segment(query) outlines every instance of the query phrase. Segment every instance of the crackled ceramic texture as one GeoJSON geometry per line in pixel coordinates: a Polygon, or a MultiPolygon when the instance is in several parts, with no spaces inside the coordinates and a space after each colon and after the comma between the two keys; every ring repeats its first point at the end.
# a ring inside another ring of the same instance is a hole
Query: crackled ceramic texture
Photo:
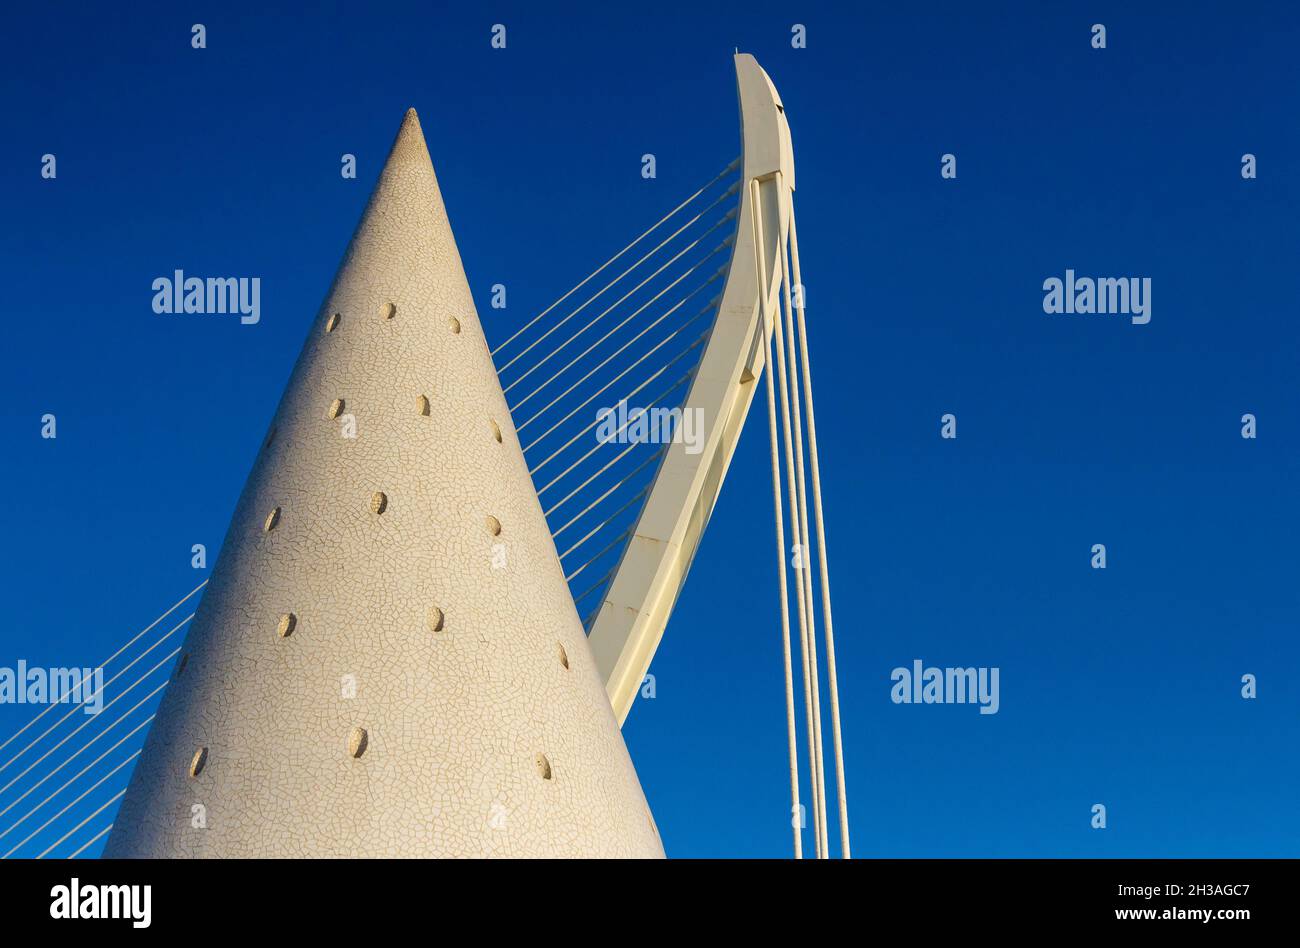
{"type": "Polygon", "coordinates": [[[317,315],[234,516],[225,544],[109,838],[106,856],[661,856],[662,846],[575,611],[486,346],[417,117],[410,111],[324,305],[317,315]]]}

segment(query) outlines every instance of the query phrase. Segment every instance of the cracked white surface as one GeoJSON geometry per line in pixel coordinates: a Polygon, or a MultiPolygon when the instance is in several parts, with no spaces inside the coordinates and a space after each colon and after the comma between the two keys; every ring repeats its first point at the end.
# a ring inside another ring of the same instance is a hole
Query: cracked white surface
{"type": "Polygon", "coordinates": [[[233,518],[219,561],[183,648],[184,668],[168,688],[106,846],[105,856],[661,856],[661,844],[575,611],[486,346],[416,114],[409,111],[333,286],[315,321],[233,518]],[[492,566],[496,544],[504,545],[506,568],[492,566]],[[350,417],[356,421],[356,439],[342,436],[350,417]],[[188,775],[201,750],[206,752],[196,777],[188,775]]]}

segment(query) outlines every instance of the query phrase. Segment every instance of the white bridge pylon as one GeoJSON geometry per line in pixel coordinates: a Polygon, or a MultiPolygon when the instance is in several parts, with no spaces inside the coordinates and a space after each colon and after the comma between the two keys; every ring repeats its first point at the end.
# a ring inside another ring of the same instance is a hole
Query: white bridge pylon
{"type": "MultiPolygon", "coordinates": [[[[785,449],[787,494],[796,568],[796,583],[816,852],[827,856],[826,804],[813,586],[814,558],[818,567],[831,704],[842,856],[850,854],[835,657],[816,438],[793,205],[795,174],[789,125],[777,90],[751,54],[735,54],[743,149],[739,211],[717,315],[681,411],[702,419],[703,449],[677,441],[666,446],[639,516],[590,626],[589,640],[618,721],[624,722],[645,678],[715,504],[775,337],[785,449]],[[807,489],[803,415],[807,421],[807,452],[812,473],[812,498],[807,489]],[[810,545],[809,501],[815,513],[817,546],[810,545]]],[[[789,651],[786,564],[775,410],[776,388],[769,372],[768,389],[787,694],[795,851],[801,855],[800,812],[789,651]]]]}
{"type": "Polygon", "coordinates": [[[691,453],[683,441],[668,446],[630,540],[591,626],[589,639],[618,719],[625,721],[652,660],[711,513],[735,449],[766,358],[760,303],[759,254],[766,261],[768,304],[776,308],[780,287],[778,256],[795,176],[789,130],[776,89],[751,55],[738,53],[735,58],[742,124],[742,184],[735,239],[716,320],[682,410],[703,418],[704,450],[691,453]],[[756,247],[755,218],[764,222],[765,247],[756,247]],[[778,193],[778,175],[787,194],[778,193]],[[758,185],[757,200],[750,182],[758,185]]]}

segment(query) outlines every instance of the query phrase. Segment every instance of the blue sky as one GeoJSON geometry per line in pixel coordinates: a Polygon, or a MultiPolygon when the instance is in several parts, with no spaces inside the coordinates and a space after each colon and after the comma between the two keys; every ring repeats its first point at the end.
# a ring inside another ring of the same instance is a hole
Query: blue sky
{"type": "MultiPolygon", "coordinates": [[[[798,176],[797,208],[818,403],[855,854],[867,856],[1235,856],[1300,855],[1297,531],[1297,126],[1296,12],[1227,4],[930,4],[919,10],[762,3],[609,6],[317,4],[308,11],[158,6],[21,8],[0,40],[5,121],[0,264],[8,309],[0,419],[3,429],[0,664],[92,665],[200,581],[189,548],[204,542],[214,557],[267,423],[406,107],[417,107],[488,338],[502,340],[739,153],[732,49],[753,52],[780,90],[792,128],[798,176]],[[155,316],[150,283],[173,270],[262,277],[262,323],[155,316]],[[1000,667],[1001,711],[890,703],[890,670],[919,658],[928,664],[1000,667]],[[1065,273],[1152,279],[1152,320],[1044,315],[1042,282],[1065,273]],[[208,26],[208,49],[189,48],[193,22],[208,26]],[[357,155],[357,180],[339,177],[340,154],[357,155]],[[39,438],[43,413],[58,415],[58,439],[39,438]],[[943,413],[958,416],[957,440],[938,437],[943,413]],[[1258,675],[1259,699],[1242,700],[1240,677],[1258,675]],[[488,47],[495,22],[508,25],[507,50],[488,47]],[[1092,544],[1107,545],[1107,570],[1089,568],[1092,544]],[[496,282],[510,289],[505,311],[487,305],[496,282]],[[807,49],[790,48],[791,24],[807,25],[807,49]],[[42,154],[57,155],[58,179],[40,178],[42,154]],[[940,178],[941,154],[957,155],[957,179],[940,178]],[[1092,804],[1107,805],[1108,828],[1090,829],[1092,804]],[[1091,49],[1089,27],[1107,25],[1107,49],[1091,49]],[[1242,180],[1242,154],[1257,155],[1258,179],[1242,180]],[[1245,412],[1258,416],[1258,438],[1239,436],[1245,412]],[[657,155],[657,178],[640,177],[645,152],[657,155]]],[[[655,663],[656,697],[635,706],[623,731],[670,855],[782,856],[789,851],[785,734],[763,412],[754,412],[655,663]]],[[[26,723],[31,709],[0,705],[0,736],[26,723]]],[[[107,783],[68,815],[86,814],[121,785],[107,783]]]]}

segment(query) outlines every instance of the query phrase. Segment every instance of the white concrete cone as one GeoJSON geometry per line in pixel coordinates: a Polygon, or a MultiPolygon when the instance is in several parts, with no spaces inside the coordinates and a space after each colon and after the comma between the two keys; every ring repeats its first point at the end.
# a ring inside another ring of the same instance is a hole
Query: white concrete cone
{"type": "Polygon", "coordinates": [[[238,506],[223,549],[107,843],[106,856],[662,856],[662,846],[576,613],[484,339],[416,113],[408,112],[329,295],[310,332],[238,506]]]}

